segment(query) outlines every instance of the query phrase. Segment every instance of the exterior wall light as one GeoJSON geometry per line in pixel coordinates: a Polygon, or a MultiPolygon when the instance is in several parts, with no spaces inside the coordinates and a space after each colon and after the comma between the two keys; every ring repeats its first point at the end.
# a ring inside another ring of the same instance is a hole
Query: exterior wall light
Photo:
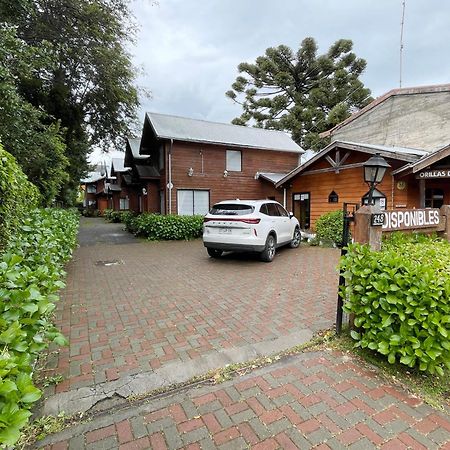
{"type": "Polygon", "coordinates": [[[226,170],[224,170],[223,175],[225,179],[228,175],[228,171],[226,170]]]}
{"type": "Polygon", "coordinates": [[[194,173],[194,169],[191,167],[190,167],[187,172],[187,175],[190,177],[192,177],[194,173]]]}
{"type": "Polygon", "coordinates": [[[381,157],[380,153],[376,153],[376,154],[363,164],[364,172],[364,180],[370,187],[368,199],[368,205],[373,205],[373,193],[375,186],[381,182],[384,176],[387,169],[391,167],[383,157],[381,157]]]}

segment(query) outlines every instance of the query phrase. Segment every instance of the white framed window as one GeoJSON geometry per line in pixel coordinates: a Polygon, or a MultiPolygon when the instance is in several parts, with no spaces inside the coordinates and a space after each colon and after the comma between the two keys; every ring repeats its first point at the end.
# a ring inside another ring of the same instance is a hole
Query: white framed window
{"type": "Polygon", "coordinates": [[[179,215],[206,215],[209,211],[209,191],[205,190],[197,190],[177,189],[177,210],[179,215]]]}
{"type": "Polygon", "coordinates": [[[242,169],[242,155],[241,151],[237,150],[227,150],[226,153],[226,170],[229,171],[240,172],[242,169]]]}
{"type": "Polygon", "coordinates": [[[129,200],[128,195],[127,197],[119,199],[119,209],[122,210],[128,210],[129,208],[129,200]]]}
{"type": "Polygon", "coordinates": [[[92,184],[88,184],[90,185],[87,185],[87,193],[96,193],[96,186],[92,184]]]}

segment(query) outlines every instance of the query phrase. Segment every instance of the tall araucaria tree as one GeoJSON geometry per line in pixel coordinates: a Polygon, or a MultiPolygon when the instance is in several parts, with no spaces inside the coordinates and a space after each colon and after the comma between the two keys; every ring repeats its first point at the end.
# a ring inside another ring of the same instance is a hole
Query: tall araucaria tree
{"type": "Polygon", "coordinates": [[[17,85],[22,98],[48,115],[48,120],[60,123],[69,164],[67,170],[69,179],[59,197],[67,201],[73,199],[80,178],[87,170],[87,155],[93,146],[109,150],[118,143],[133,125],[138,104],[138,93],[135,83],[136,72],[126,47],[133,39],[135,31],[127,0],[19,0],[15,2],[0,0],[0,21],[15,27],[18,37],[27,45],[37,48],[45,47],[52,63],[41,70],[36,71],[30,76],[17,75],[17,85]]]}
{"type": "Polygon", "coordinates": [[[327,143],[319,137],[320,133],[329,129],[346,118],[353,112],[365,106],[371,101],[370,92],[359,78],[366,66],[366,61],[356,56],[352,51],[353,44],[351,40],[338,40],[330,48],[326,54],[318,55],[318,46],[313,38],[309,37],[303,40],[297,53],[285,45],[267,49],[264,56],[258,57],[254,63],[243,62],[237,67],[240,74],[226,95],[234,101],[242,105],[243,111],[242,115],[231,122],[241,125],[252,124],[256,126],[271,129],[283,130],[291,133],[294,140],[304,148],[320,149],[327,143]]]}

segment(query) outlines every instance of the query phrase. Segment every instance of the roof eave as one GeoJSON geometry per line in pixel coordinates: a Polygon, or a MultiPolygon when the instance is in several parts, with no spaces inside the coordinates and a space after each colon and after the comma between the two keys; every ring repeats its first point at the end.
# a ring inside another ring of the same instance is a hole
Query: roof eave
{"type": "Polygon", "coordinates": [[[283,149],[277,148],[256,146],[252,145],[248,145],[236,143],[223,142],[184,138],[182,139],[178,137],[169,136],[165,135],[161,135],[157,138],[160,139],[171,140],[181,142],[188,142],[204,144],[224,146],[238,148],[242,148],[257,149],[267,151],[275,151],[292,153],[299,154],[303,154],[304,150],[300,148],[298,149],[283,149]]]}
{"type": "Polygon", "coordinates": [[[375,99],[365,107],[350,116],[346,119],[329,130],[319,134],[321,138],[329,137],[335,132],[352,122],[356,119],[374,108],[390,98],[399,95],[409,95],[446,92],[450,91],[450,84],[441,84],[437,85],[420,86],[405,88],[397,88],[389,91],[375,99]]]}

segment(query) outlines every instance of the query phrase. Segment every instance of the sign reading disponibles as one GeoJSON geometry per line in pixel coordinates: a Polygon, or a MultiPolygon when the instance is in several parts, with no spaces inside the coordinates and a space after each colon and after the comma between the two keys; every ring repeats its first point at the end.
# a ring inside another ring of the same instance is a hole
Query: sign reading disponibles
{"type": "Polygon", "coordinates": [[[384,231],[392,231],[423,228],[431,228],[438,227],[440,223],[440,210],[436,208],[431,209],[396,210],[384,211],[385,219],[381,229],[384,231]]]}
{"type": "Polygon", "coordinates": [[[416,178],[423,179],[427,179],[446,178],[450,178],[450,169],[442,169],[440,170],[427,170],[419,172],[416,178]]]}

